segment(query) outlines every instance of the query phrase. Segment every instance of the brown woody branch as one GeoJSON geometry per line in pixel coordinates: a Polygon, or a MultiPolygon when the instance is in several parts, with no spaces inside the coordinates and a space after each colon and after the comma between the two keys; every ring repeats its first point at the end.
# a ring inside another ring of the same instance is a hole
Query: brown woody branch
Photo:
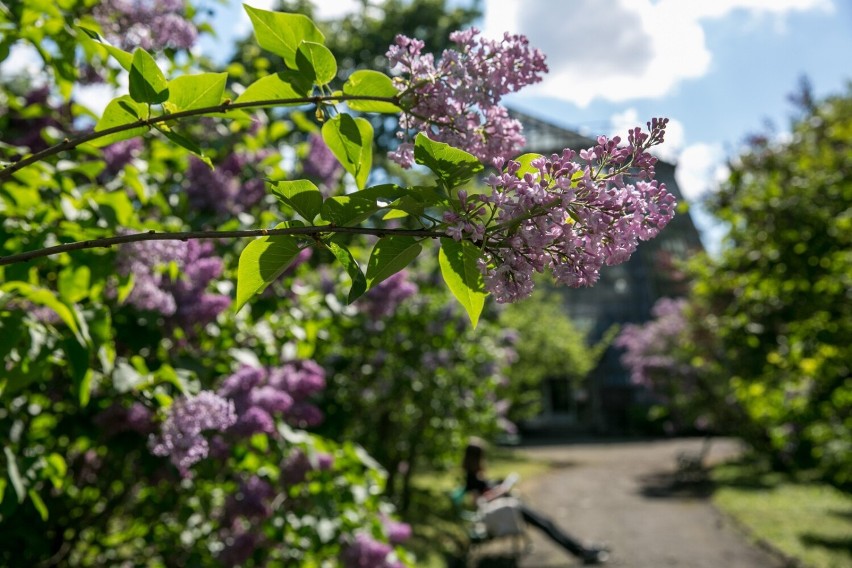
{"type": "Polygon", "coordinates": [[[73,242],[0,257],[0,265],[9,265],[66,252],[96,248],[106,248],[120,244],[153,240],[181,240],[260,237],[265,236],[302,236],[316,238],[332,234],[350,234],[369,235],[381,237],[388,235],[430,238],[438,238],[449,237],[445,232],[422,229],[390,229],[359,227],[341,227],[328,225],[324,226],[297,227],[274,229],[260,229],[216,231],[157,232],[151,231],[73,242]]]}

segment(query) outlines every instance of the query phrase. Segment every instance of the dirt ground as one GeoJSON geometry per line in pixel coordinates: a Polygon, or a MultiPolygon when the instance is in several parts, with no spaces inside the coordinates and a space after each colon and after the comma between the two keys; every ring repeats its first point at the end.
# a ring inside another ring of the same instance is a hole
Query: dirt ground
{"type": "MultiPolygon", "coordinates": [[[[525,445],[522,450],[531,456],[546,459],[557,464],[556,470],[519,484],[518,493],[527,505],[548,516],[575,538],[587,543],[604,543],[612,550],[608,565],[636,568],[779,568],[786,565],[783,561],[754,544],[728,519],[716,510],[709,501],[709,485],[692,476],[676,476],[679,453],[697,454],[701,447],[701,439],[680,439],[667,441],[525,445]]],[[[531,527],[532,548],[513,559],[512,548],[507,541],[488,543],[475,551],[470,565],[480,567],[555,568],[582,564],[531,527]]],[[[740,449],[734,440],[716,439],[712,443],[707,462],[715,462],[735,455],[740,449]]]]}

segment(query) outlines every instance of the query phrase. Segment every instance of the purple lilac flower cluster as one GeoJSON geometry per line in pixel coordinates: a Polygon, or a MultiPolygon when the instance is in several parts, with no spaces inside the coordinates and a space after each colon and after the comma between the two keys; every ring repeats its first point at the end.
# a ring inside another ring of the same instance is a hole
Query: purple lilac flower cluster
{"type": "Polygon", "coordinates": [[[221,275],[223,268],[222,260],[213,254],[212,243],[169,241],[142,241],[122,245],[119,253],[117,271],[122,276],[134,275],[134,286],[126,301],[138,309],[158,312],[174,323],[188,329],[196,325],[205,325],[215,319],[230,303],[230,297],[205,292],[210,282],[221,275]],[[177,272],[177,277],[173,278],[173,272],[177,272]]]}
{"type": "Polygon", "coordinates": [[[201,391],[197,396],[178,398],[168,410],[166,418],[161,427],[160,435],[149,438],[149,445],[152,453],[157,456],[168,457],[184,477],[191,476],[190,468],[208,455],[209,447],[207,440],[202,433],[209,430],[223,431],[232,426],[237,420],[233,402],[226,399],[210,391],[201,391]]]}
{"type": "Polygon", "coordinates": [[[241,481],[237,492],[227,498],[225,506],[225,516],[230,525],[238,517],[249,519],[265,519],[272,515],[271,500],[275,497],[276,493],[271,484],[257,475],[253,475],[241,481]]]}
{"type": "Polygon", "coordinates": [[[155,427],[153,412],[140,402],[134,402],[128,407],[117,402],[95,416],[94,421],[107,436],[112,436],[124,432],[134,432],[145,435],[151,434],[155,427]]]}
{"type": "Polygon", "coordinates": [[[481,38],[476,28],[466,30],[453,32],[449,37],[459,48],[445,50],[437,64],[431,54],[422,54],[425,43],[399,34],[387,53],[391,70],[400,74],[396,81],[404,111],[400,119],[400,132],[396,135],[403,141],[397,149],[389,154],[389,158],[408,169],[413,162],[413,146],[407,139],[411,131],[427,133],[431,139],[464,149],[486,163],[513,155],[524,143],[520,122],[509,117],[507,109],[499,104],[502,96],[539,81],[548,70],[542,51],[530,48],[526,36],[505,34],[500,42],[481,38]]]}
{"type": "Polygon", "coordinates": [[[344,548],[341,558],[343,568],[401,568],[405,565],[392,557],[392,546],[376,540],[368,534],[362,532],[355,537],[354,541],[344,548]]]}
{"type": "Polygon", "coordinates": [[[311,471],[328,471],[334,466],[334,458],[331,454],[325,453],[318,453],[311,457],[299,448],[295,448],[280,465],[281,473],[281,481],[286,486],[299,484],[305,481],[311,471]]]}
{"type": "Polygon", "coordinates": [[[389,542],[394,545],[400,544],[408,540],[412,534],[412,529],[410,525],[406,523],[393,520],[389,518],[382,518],[382,524],[388,537],[389,542]]]}
{"type": "Polygon", "coordinates": [[[106,172],[113,175],[121,171],[124,166],[131,162],[134,158],[140,154],[144,147],[143,142],[141,138],[132,138],[125,140],[116,142],[103,148],[102,155],[106,165],[106,172]]]}
{"type": "Polygon", "coordinates": [[[321,135],[317,133],[312,133],[309,137],[309,146],[308,153],[302,163],[303,173],[318,182],[321,190],[325,190],[325,193],[330,193],[333,188],[335,188],[343,172],[342,166],[323,140],[321,135]]]}
{"type": "Polygon", "coordinates": [[[597,281],[602,266],[619,264],[629,259],[640,241],[654,237],[673,217],[676,203],[663,184],[653,181],[656,158],[647,152],[649,148],[662,142],[667,119],[653,119],[645,133],[638,127],[628,132],[628,145],[622,146],[620,137],[599,137],[596,146],[576,153],[568,148],[560,154],[535,158],[523,172],[521,162],[509,161],[498,175],[492,174],[484,180],[493,191],[468,197],[465,191],[458,191],[460,209],[443,214],[448,233],[457,240],[466,238],[483,243],[484,257],[480,264],[486,287],[499,302],[512,302],[527,296],[533,291],[533,273],[550,269],[558,283],[574,287],[589,286],[597,281]]]}
{"type": "Polygon", "coordinates": [[[357,301],[356,305],[360,311],[375,321],[380,320],[393,314],[401,303],[418,292],[419,288],[415,283],[409,280],[407,271],[403,270],[389,277],[371,289],[357,301]]]}
{"type": "Polygon", "coordinates": [[[214,170],[199,159],[191,155],[186,176],[187,183],[186,192],[190,206],[197,210],[207,211],[219,216],[239,214],[251,208],[263,198],[265,191],[263,179],[253,174],[253,168],[249,169],[251,165],[258,163],[270,155],[270,150],[253,153],[236,152],[228,155],[214,170]]]}
{"type": "Polygon", "coordinates": [[[13,104],[6,105],[4,101],[0,103],[0,116],[4,117],[6,123],[2,133],[2,141],[7,144],[24,148],[33,153],[46,149],[50,144],[43,135],[46,129],[53,129],[64,134],[69,132],[68,126],[72,121],[71,107],[70,103],[54,104],[49,87],[45,85],[31,90],[13,104]]]}
{"type": "Polygon", "coordinates": [[[625,350],[621,360],[631,373],[631,380],[636,384],[652,387],[654,376],[662,372],[667,375],[682,376],[685,371],[672,355],[672,345],[678,341],[686,331],[688,324],[683,311],[688,303],[683,299],[661,298],[652,309],[653,319],[643,325],[630,324],[626,325],[615,341],[615,345],[625,350]]]}
{"type": "Polygon", "coordinates": [[[147,50],[159,50],[167,47],[179,49],[189,49],[196,43],[198,30],[192,22],[187,20],[184,0],[104,0],[95,6],[93,14],[108,39],[125,50],[131,50],[137,47],[147,50]]]}
{"type": "Polygon", "coordinates": [[[282,415],[289,424],[302,427],[316,426],[323,421],[322,412],[307,399],[325,388],[325,372],[319,365],[309,360],[287,362],[283,367],[268,369],[248,366],[244,366],[232,375],[226,378],[218,392],[220,396],[230,399],[234,403],[238,419],[229,431],[241,436],[247,436],[259,432],[270,434],[275,433],[275,416],[282,415]]]}

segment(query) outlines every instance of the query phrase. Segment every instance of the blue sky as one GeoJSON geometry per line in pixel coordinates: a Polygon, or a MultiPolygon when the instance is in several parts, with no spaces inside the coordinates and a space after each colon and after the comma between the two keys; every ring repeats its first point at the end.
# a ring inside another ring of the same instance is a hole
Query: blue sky
{"type": "MultiPolygon", "coordinates": [[[[620,133],[657,115],[672,119],[667,144],[660,149],[661,157],[678,164],[678,185],[693,205],[724,176],[726,159],[736,155],[747,135],[765,131],[768,120],[776,126],[776,136],[784,137],[793,108],[786,99],[806,74],[817,96],[840,92],[852,76],[852,0],[559,0],[484,0],[485,15],[477,25],[493,38],[505,31],[527,34],[532,45],[544,50],[552,71],[543,83],[506,99],[506,105],[591,135],[620,133]]],[[[219,51],[227,37],[245,32],[250,28],[237,1],[219,12],[214,25],[220,32],[219,51]]],[[[318,18],[342,16],[358,6],[358,0],[317,0],[318,18]]],[[[721,231],[695,206],[693,215],[709,248],[716,249],[721,231]]],[[[269,8],[273,0],[248,0],[254,6],[269,8]]]]}

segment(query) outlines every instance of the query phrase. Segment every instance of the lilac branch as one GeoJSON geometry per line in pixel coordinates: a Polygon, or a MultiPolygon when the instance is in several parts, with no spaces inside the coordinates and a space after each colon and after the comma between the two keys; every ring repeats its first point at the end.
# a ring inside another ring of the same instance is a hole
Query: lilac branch
{"type": "Polygon", "coordinates": [[[319,238],[333,234],[347,234],[370,235],[380,237],[391,235],[430,238],[438,238],[449,237],[445,232],[422,229],[389,229],[358,227],[341,227],[327,225],[325,226],[297,227],[274,229],[259,229],[216,231],[157,232],[151,231],[73,242],[0,257],[0,266],[24,262],[65,252],[96,248],[106,248],[125,243],[155,240],[178,240],[183,241],[205,239],[240,238],[270,236],[303,236],[313,238],[319,238]]]}
{"type": "Polygon", "coordinates": [[[114,134],[142,127],[150,128],[156,124],[215,113],[225,113],[230,110],[282,106],[298,104],[314,104],[319,105],[325,102],[344,102],[350,100],[385,102],[398,105],[398,97],[389,97],[358,95],[322,95],[303,97],[243,102],[232,102],[227,100],[217,105],[172,113],[168,113],[112,127],[104,130],[92,132],[72,138],[66,138],[61,142],[29,156],[3,168],[0,172],[0,182],[10,179],[15,172],[49,157],[74,148],[85,143],[114,134]]]}

